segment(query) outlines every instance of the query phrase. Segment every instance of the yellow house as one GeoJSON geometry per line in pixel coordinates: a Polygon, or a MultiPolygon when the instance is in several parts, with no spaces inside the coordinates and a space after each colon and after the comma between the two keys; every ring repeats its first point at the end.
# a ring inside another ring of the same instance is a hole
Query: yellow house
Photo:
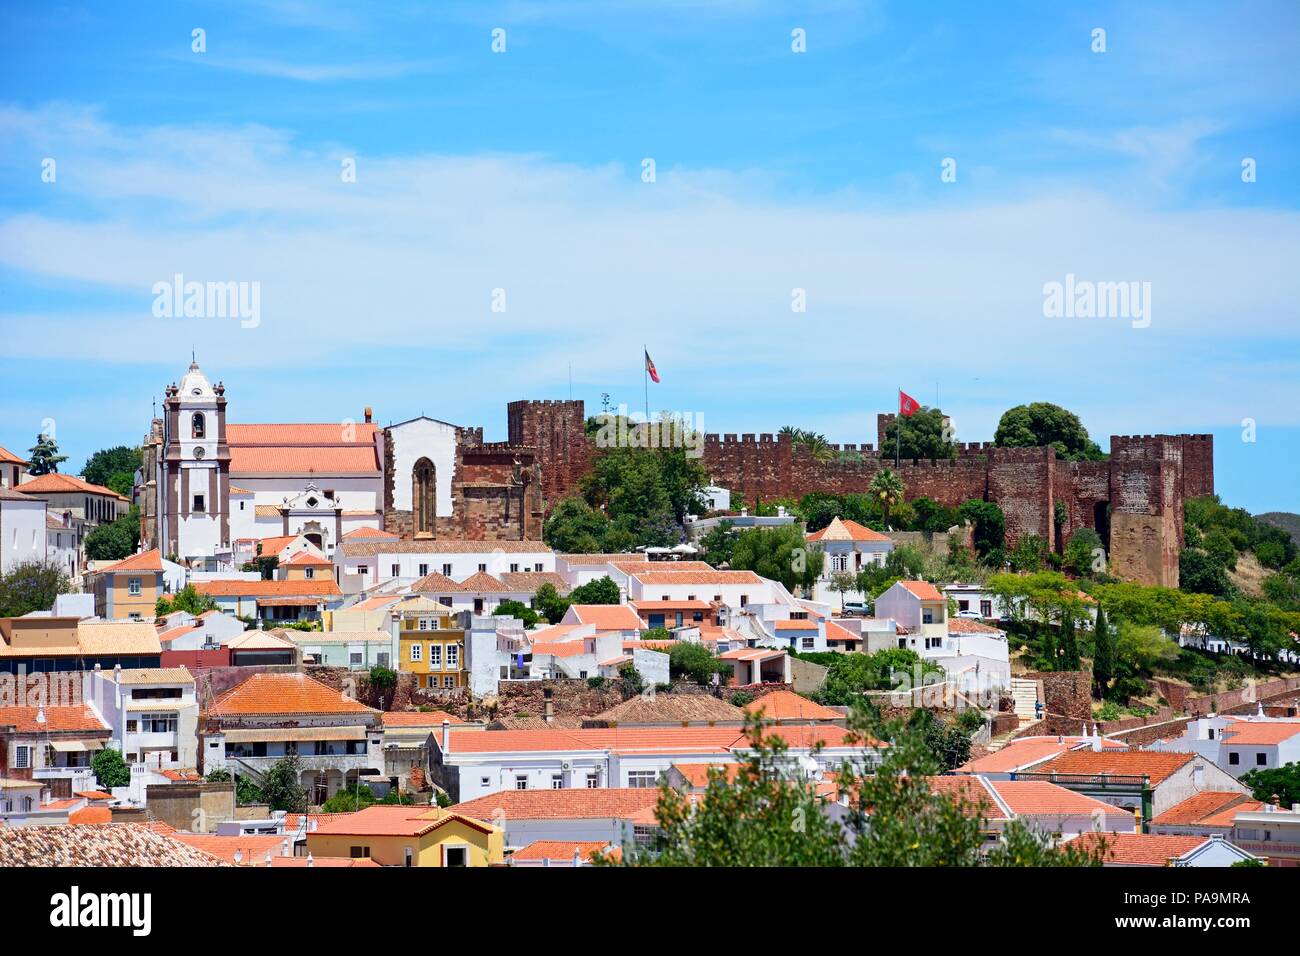
{"type": "Polygon", "coordinates": [[[106,618],[143,620],[154,618],[157,599],[163,595],[163,570],[159,549],[154,549],[131,556],[94,573],[93,584],[96,616],[106,618]]]}
{"type": "Polygon", "coordinates": [[[398,670],[417,675],[418,687],[431,689],[456,689],[468,685],[468,673],[465,669],[464,630],[456,627],[455,618],[444,609],[438,610],[403,609],[399,629],[398,670]]]}
{"type": "Polygon", "coordinates": [[[354,813],[338,815],[319,823],[317,829],[307,834],[308,852],[314,857],[371,859],[383,866],[430,867],[490,866],[504,864],[504,832],[500,827],[435,806],[397,806],[375,805],[354,813]]]}
{"type": "Polygon", "coordinates": [[[277,574],[279,580],[310,580],[333,579],[333,563],[322,555],[306,551],[301,551],[278,563],[277,574]]]}

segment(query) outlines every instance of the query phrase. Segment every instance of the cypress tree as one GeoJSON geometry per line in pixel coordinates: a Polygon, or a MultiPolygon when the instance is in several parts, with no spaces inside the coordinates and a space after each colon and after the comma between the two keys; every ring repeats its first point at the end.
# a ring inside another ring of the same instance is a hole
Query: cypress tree
{"type": "Polygon", "coordinates": [[[1098,699],[1103,699],[1114,674],[1114,638],[1109,626],[1103,609],[1099,605],[1096,619],[1093,664],[1094,696],[1098,699]]]}

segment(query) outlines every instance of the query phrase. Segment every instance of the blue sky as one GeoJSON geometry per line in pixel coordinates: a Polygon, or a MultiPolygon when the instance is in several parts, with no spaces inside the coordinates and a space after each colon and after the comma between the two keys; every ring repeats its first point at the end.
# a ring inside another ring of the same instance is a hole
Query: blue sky
{"type": "Polygon", "coordinates": [[[568,397],[642,406],[642,342],[661,370],[651,406],[700,416],[708,431],[762,432],[797,423],[840,441],[870,441],[898,386],[953,415],[960,440],[989,440],[1001,411],[1022,401],[1055,401],[1076,411],[1102,445],[1114,433],[1214,432],[1218,487],[1225,500],[1254,510],[1300,510],[1300,180],[1300,4],[776,3],[762,2],[327,4],[252,1],[217,4],[3,4],[0,38],[0,444],[22,452],[48,419],[75,470],[96,447],[139,440],[163,385],[180,377],[193,345],[205,370],[226,383],[232,421],[345,420],[370,404],[384,423],[424,413],[505,436],[505,402],[520,397],[568,397]],[[259,282],[261,322],[154,317],[152,285],[179,272],[189,280],[259,282]],[[1151,283],[1151,321],[1044,318],[1043,285],[1066,277],[1151,283]],[[806,30],[807,53],[791,52],[792,29],[806,30]],[[791,312],[792,289],[806,290],[807,312],[791,312]],[[956,160],[957,182],[940,181],[944,159],[956,160]],[[505,29],[506,52],[492,53],[492,29],[505,29]],[[206,31],[206,52],[191,51],[192,29],[206,31]],[[1257,181],[1241,182],[1245,157],[1256,161],[1257,181]],[[1106,52],[1092,52],[1094,28],[1106,30],[1106,52]],[[494,289],[505,290],[506,312],[491,311],[494,289]],[[41,181],[44,159],[55,159],[56,181],[41,181]],[[345,159],[356,160],[356,182],[339,176],[345,159]],[[655,182],[642,182],[643,159],[655,160],[655,182]],[[1242,420],[1255,420],[1255,442],[1242,441],[1242,420]]]}

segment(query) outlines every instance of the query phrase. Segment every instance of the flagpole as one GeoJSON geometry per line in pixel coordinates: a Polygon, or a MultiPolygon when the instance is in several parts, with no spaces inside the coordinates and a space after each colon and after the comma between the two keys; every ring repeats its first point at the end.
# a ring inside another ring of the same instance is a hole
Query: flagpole
{"type": "Polygon", "coordinates": [[[899,410],[895,417],[896,431],[896,471],[901,467],[901,424],[902,412],[901,395],[902,397],[901,387],[899,387],[899,410]]]}
{"type": "Polygon", "coordinates": [[[645,391],[645,418],[647,429],[649,428],[650,418],[649,414],[648,391],[648,375],[649,369],[648,348],[643,342],[643,379],[645,391]]]}

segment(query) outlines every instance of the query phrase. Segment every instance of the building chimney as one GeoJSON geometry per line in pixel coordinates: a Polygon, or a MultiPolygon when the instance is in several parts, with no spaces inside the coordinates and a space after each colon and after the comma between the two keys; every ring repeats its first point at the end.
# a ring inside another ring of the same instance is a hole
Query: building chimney
{"type": "Polygon", "coordinates": [[[364,410],[364,423],[372,423],[372,409],[370,406],[366,406],[364,410]]]}
{"type": "Polygon", "coordinates": [[[554,719],[553,692],[552,688],[544,688],[543,692],[544,696],[543,715],[543,720],[546,725],[551,725],[554,719]]]}
{"type": "Polygon", "coordinates": [[[444,719],[442,723],[442,733],[441,748],[444,754],[448,753],[450,749],[450,720],[444,719]]]}

